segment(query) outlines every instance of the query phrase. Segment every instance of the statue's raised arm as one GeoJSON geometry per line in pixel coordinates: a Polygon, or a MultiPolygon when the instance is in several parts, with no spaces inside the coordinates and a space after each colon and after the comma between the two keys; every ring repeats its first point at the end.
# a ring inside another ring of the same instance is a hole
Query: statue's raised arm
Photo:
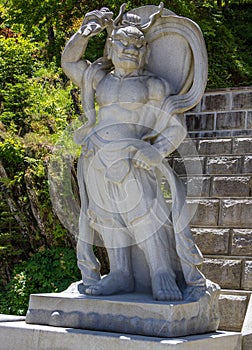
{"type": "Polygon", "coordinates": [[[85,16],[80,29],[71,38],[66,45],[64,50],[62,54],[61,63],[63,69],[65,73],[77,86],[81,87],[81,83],[83,78],[84,73],[90,64],[91,63],[86,60],[82,58],[86,50],[89,39],[103,30],[111,26],[112,22],[113,13],[106,8],[102,8],[101,10],[97,10],[87,13],[85,16]]]}

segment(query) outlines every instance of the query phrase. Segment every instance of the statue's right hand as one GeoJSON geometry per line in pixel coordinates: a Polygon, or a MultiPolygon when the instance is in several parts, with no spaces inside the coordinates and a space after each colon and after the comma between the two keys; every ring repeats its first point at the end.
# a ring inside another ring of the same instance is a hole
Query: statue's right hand
{"type": "Polygon", "coordinates": [[[103,30],[108,24],[112,22],[113,13],[108,9],[107,8],[103,8],[100,10],[96,10],[89,12],[86,14],[80,29],[80,32],[82,36],[87,37],[95,35],[103,30]]]}
{"type": "Polygon", "coordinates": [[[102,28],[98,23],[94,22],[90,22],[82,26],[81,27],[80,31],[82,36],[86,37],[90,36],[90,37],[98,33],[102,30],[102,28]]]}

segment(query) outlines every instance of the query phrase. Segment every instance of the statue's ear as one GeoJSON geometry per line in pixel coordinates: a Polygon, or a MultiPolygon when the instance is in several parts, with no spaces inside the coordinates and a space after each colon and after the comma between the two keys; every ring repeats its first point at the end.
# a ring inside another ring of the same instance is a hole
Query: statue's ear
{"type": "Polygon", "coordinates": [[[145,59],[145,64],[148,64],[149,59],[151,50],[150,46],[147,44],[146,48],[145,59]]]}

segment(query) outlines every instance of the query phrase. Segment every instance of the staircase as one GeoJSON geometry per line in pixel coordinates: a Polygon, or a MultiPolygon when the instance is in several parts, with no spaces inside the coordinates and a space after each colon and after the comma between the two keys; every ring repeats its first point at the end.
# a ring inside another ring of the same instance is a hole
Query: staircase
{"type": "Polygon", "coordinates": [[[185,116],[190,138],[185,140],[178,150],[168,161],[183,181],[187,189],[187,200],[192,219],[190,223],[194,238],[204,256],[202,271],[207,278],[221,285],[220,305],[221,319],[220,330],[243,331],[243,349],[252,349],[252,314],[252,308],[250,298],[252,287],[252,88],[232,89],[211,91],[205,94],[200,104],[192,111],[185,116]]]}

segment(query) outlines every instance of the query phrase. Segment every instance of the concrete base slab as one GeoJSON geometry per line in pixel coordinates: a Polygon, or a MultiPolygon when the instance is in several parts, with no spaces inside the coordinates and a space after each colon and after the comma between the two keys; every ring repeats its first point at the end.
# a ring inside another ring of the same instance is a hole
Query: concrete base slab
{"type": "Polygon", "coordinates": [[[95,297],[72,293],[63,293],[35,294],[30,296],[30,300],[29,307],[26,318],[26,323],[90,330],[134,334],[138,335],[164,337],[174,337],[212,332],[218,329],[219,320],[218,305],[218,296],[217,291],[211,295],[207,293],[197,301],[191,302],[163,302],[153,300],[152,295],[133,293],[109,296],[95,297]]]}
{"type": "Polygon", "coordinates": [[[250,293],[250,298],[247,309],[246,314],[241,332],[242,332],[242,336],[243,344],[242,349],[245,350],[251,350],[252,348],[252,298],[250,293]]]}
{"type": "Polygon", "coordinates": [[[23,321],[25,320],[25,316],[20,316],[10,315],[4,314],[0,314],[0,322],[10,322],[23,321]]]}
{"type": "Polygon", "coordinates": [[[233,332],[216,332],[200,335],[190,336],[175,338],[161,338],[122,334],[118,333],[110,333],[58,327],[35,325],[27,324],[22,321],[17,322],[0,322],[0,350],[87,350],[94,350],[98,349],[107,350],[177,350],[241,350],[241,334],[233,332]]]}

